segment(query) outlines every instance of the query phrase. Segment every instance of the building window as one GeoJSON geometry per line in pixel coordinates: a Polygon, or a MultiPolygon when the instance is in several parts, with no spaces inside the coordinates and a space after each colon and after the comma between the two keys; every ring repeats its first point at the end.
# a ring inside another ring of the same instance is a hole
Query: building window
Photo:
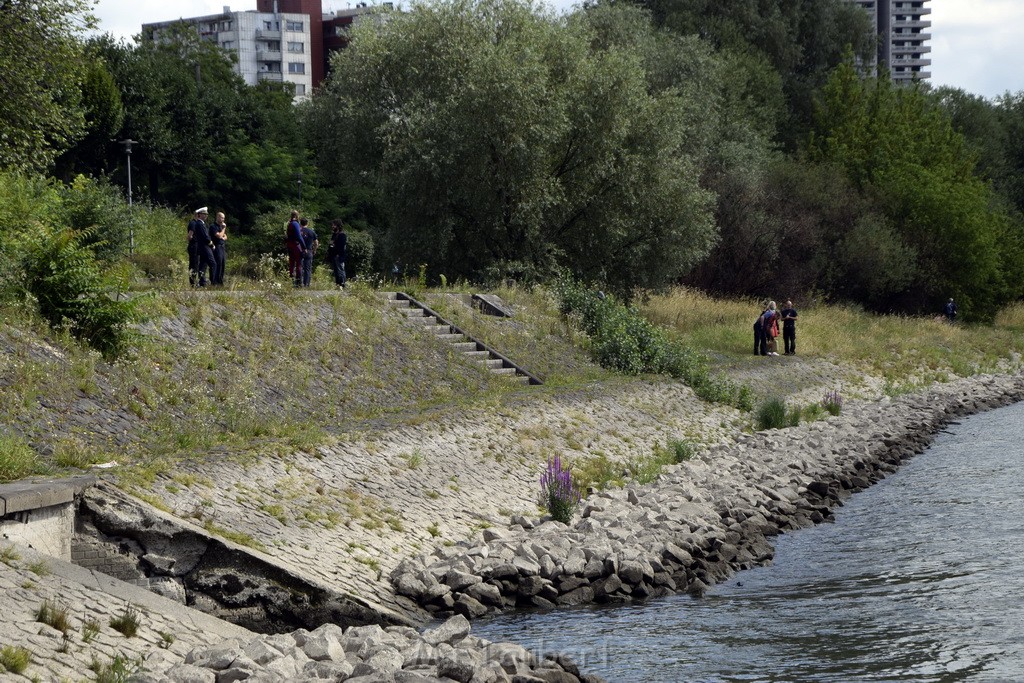
{"type": "Polygon", "coordinates": [[[297,96],[301,96],[305,95],[305,84],[295,84],[294,89],[294,94],[297,96]]]}
{"type": "Polygon", "coordinates": [[[221,43],[221,48],[226,49],[234,49],[235,45],[234,41],[223,41],[225,42],[221,43]]]}
{"type": "Polygon", "coordinates": [[[304,42],[288,42],[288,52],[293,53],[304,53],[304,42]]]}
{"type": "Polygon", "coordinates": [[[305,63],[301,62],[289,62],[288,67],[289,73],[294,74],[305,74],[305,63]]]}
{"type": "Polygon", "coordinates": [[[232,27],[232,22],[230,21],[223,21],[225,22],[220,22],[220,31],[230,31],[232,27]]]}
{"type": "Polygon", "coordinates": [[[295,21],[288,20],[286,23],[286,30],[289,31],[300,32],[304,31],[304,22],[299,21],[295,21]]]}

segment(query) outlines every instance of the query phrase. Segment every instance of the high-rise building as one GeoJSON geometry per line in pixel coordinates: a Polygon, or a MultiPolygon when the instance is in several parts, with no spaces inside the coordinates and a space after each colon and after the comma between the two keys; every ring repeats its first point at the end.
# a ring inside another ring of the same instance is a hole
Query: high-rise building
{"type": "Polygon", "coordinates": [[[929,71],[931,47],[927,43],[932,38],[928,30],[931,26],[929,0],[848,0],[856,3],[867,12],[878,35],[877,59],[872,63],[863,65],[873,73],[880,67],[888,69],[893,81],[900,84],[929,79],[931,75],[929,71]]]}
{"type": "MultiPolygon", "coordinates": [[[[257,0],[257,10],[233,11],[225,5],[222,13],[211,15],[143,24],[143,35],[158,41],[161,33],[182,24],[195,28],[200,37],[214,43],[234,57],[235,69],[247,84],[254,85],[262,81],[289,83],[293,85],[296,99],[307,97],[323,80],[328,70],[331,51],[343,48],[347,43],[347,29],[363,16],[379,10],[362,2],[350,9],[324,14],[321,0],[257,0]]],[[[390,9],[393,3],[385,2],[379,9],[390,9]]]]}

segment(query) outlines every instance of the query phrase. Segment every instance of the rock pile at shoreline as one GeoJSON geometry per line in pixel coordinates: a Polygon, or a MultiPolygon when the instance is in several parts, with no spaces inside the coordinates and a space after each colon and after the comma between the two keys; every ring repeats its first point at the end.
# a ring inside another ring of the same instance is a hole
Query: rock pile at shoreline
{"type": "Polygon", "coordinates": [[[602,683],[603,679],[582,673],[570,659],[554,655],[540,658],[521,646],[510,643],[494,643],[471,635],[469,620],[457,615],[436,627],[421,632],[409,627],[354,626],[345,629],[329,623],[312,631],[298,630],[289,634],[259,636],[250,640],[230,639],[214,646],[194,649],[186,657],[184,663],[173,666],[165,674],[136,674],[131,680],[135,683],[220,683],[243,680],[257,682],[347,681],[351,683],[430,683],[435,681],[471,683],[602,683]]]}
{"type": "Polygon", "coordinates": [[[695,459],[672,468],[653,484],[600,492],[583,501],[581,519],[570,527],[555,521],[516,518],[510,527],[486,529],[479,538],[403,561],[390,575],[396,591],[437,615],[457,613],[474,619],[493,611],[515,607],[549,608],[596,602],[624,602],[684,591],[699,594],[738,570],[771,561],[773,550],[768,538],[778,533],[823,522],[846,497],[895,471],[901,461],[924,450],[937,432],[952,419],[1024,399],[1024,376],[980,376],[936,386],[922,393],[850,407],[840,416],[794,428],[757,433],[717,447],[695,459]]]}

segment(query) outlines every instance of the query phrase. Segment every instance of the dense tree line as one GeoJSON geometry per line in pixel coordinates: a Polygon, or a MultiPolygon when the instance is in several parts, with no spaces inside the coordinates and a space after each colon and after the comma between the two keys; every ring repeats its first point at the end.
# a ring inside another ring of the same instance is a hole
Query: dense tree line
{"type": "Polygon", "coordinates": [[[353,222],[380,270],[397,262],[450,278],[544,280],[563,271],[626,296],[684,281],[714,292],[844,299],[882,311],[934,311],[941,299],[957,297],[966,316],[984,319],[1024,291],[1024,92],[988,101],[956,89],[894,88],[885,76],[864,79],[853,65],[872,54],[875,42],[863,11],[844,0],[598,0],[565,17],[523,0],[441,0],[359,25],[346,50],[334,56],[333,75],[309,101],[296,107],[286,87],[244,85],[223,53],[184,28],[160,42],[118,43],[107,37],[84,40],[82,31],[93,24],[86,0],[0,0],[0,168],[19,173],[48,173],[70,184],[80,173],[100,179],[87,187],[97,201],[80,203],[69,221],[108,236],[122,234],[103,182],[125,185],[124,150],[110,140],[137,139],[132,158],[136,201],[181,208],[208,203],[228,212],[254,252],[279,248],[281,215],[297,203],[300,179],[304,212],[353,222]]]}

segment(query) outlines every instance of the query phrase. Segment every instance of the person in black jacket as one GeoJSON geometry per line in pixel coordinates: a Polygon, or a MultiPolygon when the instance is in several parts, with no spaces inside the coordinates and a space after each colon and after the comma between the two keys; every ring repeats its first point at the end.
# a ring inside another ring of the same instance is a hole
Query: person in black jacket
{"type": "Polygon", "coordinates": [[[205,222],[208,215],[207,207],[202,207],[196,211],[197,218],[191,223],[192,229],[192,241],[196,244],[197,260],[198,286],[204,288],[207,284],[207,270],[213,275],[215,268],[213,249],[213,242],[205,222]]]}
{"type": "Polygon", "coordinates": [[[211,274],[211,284],[224,286],[224,276],[226,265],[226,243],[227,239],[225,213],[219,211],[216,215],[215,223],[209,229],[210,236],[213,243],[214,268],[211,274]]]}
{"type": "Polygon", "coordinates": [[[342,221],[336,219],[331,222],[332,234],[328,248],[328,258],[334,274],[336,284],[344,289],[346,283],[346,277],[345,262],[347,255],[347,238],[342,221]]]}

